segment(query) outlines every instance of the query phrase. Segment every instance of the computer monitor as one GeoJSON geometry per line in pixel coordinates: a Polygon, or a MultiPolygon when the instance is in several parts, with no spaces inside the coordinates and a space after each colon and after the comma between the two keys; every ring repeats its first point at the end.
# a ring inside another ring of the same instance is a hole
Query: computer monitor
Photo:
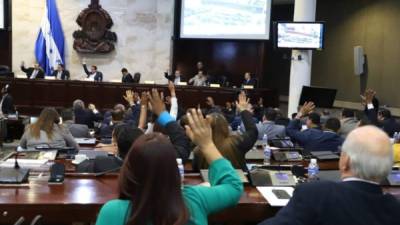
{"type": "Polygon", "coordinates": [[[323,108],[333,108],[333,105],[336,97],[337,91],[336,89],[332,89],[320,87],[315,87],[303,86],[303,87],[299,103],[299,105],[303,105],[306,102],[312,102],[314,103],[316,107],[323,108]]]}

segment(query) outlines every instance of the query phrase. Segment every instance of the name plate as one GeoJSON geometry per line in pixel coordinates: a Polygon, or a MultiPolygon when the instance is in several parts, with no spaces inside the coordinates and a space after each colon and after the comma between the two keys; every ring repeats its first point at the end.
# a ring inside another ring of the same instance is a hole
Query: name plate
{"type": "Polygon", "coordinates": [[[177,86],[178,85],[183,86],[187,86],[187,82],[178,82],[177,86]]]}
{"type": "Polygon", "coordinates": [[[153,84],[154,86],[155,82],[156,81],[147,80],[143,82],[145,83],[143,84],[153,84]]]}
{"type": "Polygon", "coordinates": [[[45,80],[56,80],[56,77],[52,76],[45,76],[45,80]]]}
{"type": "Polygon", "coordinates": [[[244,84],[243,89],[254,89],[254,86],[252,85],[245,85],[244,84]]]}
{"type": "Polygon", "coordinates": [[[220,88],[220,84],[210,84],[210,87],[215,88],[220,88]]]}

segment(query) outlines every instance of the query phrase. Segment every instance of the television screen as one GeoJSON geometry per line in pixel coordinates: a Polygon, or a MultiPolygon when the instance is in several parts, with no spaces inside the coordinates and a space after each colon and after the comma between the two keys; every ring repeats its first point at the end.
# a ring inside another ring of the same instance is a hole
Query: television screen
{"type": "Polygon", "coordinates": [[[332,89],[319,87],[315,87],[303,86],[303,87],[300,99],[299,105],[303,105],[306,102],[314,102],[314,103],[316,107],[325,108],[333,108],[333,106],[336,96],[337,91],[336,89],[332,89]]]}
{"type": "Polygon", "coordinates": [[[275,44],[277,48],[305,49],[323,49],[324,45],[324,23],[322,22],[277,22],[274,27],[275,27],[275,44]]]}
{"type": "Polygon", "coordinates": [[[5,29],[5,13],[4,0],[0,0],[0,29],[5,29]]]}
{"type": "Polygon", "coordinates": [[[235,39],[268,40],[270,31],[271,0],[234,0],[182,0],[181,17],[180,38],[187,38],[212,39],[235,39]]]}

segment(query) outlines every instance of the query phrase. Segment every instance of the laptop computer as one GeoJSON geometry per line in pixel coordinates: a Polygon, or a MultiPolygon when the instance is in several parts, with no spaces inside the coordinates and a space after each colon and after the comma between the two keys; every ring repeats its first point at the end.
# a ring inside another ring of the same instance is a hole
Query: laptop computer
{"type": "Polygon", "coordinates": [[[0,168],[0,184],[18,184],[27,183],[28,181],[29,173],[29,169],[25,169],[21,168],[17,169],[13,168],[0,168]]]}

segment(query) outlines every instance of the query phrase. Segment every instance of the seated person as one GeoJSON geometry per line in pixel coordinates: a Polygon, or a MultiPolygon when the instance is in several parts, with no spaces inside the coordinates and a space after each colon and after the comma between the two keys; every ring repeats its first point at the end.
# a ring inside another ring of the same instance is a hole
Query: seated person
{"type": "Polygon", "coordinates": [[[65,80],[70,80],[70,72],[67,70],[65,68],[63,64],[58,64],[57,68],[58,69],[53,71],[52,76],[56,78],[56,79],[65,80]]]}
{"type": "Polygon", "coordinates": [[[194,77],[190,79],[188,83],[194,86],[206,86],[207,77],[206,76],[201,69],[199,72],[198,70],[198,74],[194,76],[194,77]]]}
{"type": "Polygon", "coordinates": [[[191,140],[196,143],[210,166],[209,176],[211,187],[199,186],[182,186],[182,179],[177,168],[177,155],[173,145],[168,138],[158,133],[149,134],[141,136],[134,144],[126,157],[120,173],[119,199],[107,202],[101,209],[95,225],[106,225],[113,224],[117,225],[134,224],[208,224],[208,215],[216,213],[226,208],[236,206],[243,192],[243,186],[238,176],[229,161],[223,158],[212,141],[211,128],[201,114],[193,110],[189,119],[190,125],[186,127],[186,131],[191,140]]]}
{"type": "Polygon", "coordinates": [[[246,72],[244,76],[244,80],[242,84],[243,86],[246,85],[253,86],[255,88],[257,85],[257,80],[251,77],[251,74],[248,72],[246,72]]]}
{"type": "Polygon", "coordinates": [[[111,116],[112,118],[110,122],[108,123],[102,123],[100,127],[100,131],[99,134],[101,138],[110,138],[112,137],[113,129],[120,124],[123,123],[124,113],[126,113],[122,110],[120,109],[116,109],[111,112],[111,116]]]}
{"type": "MultiPolygon", "coordinates": [[[[210,119],[211,126],[213,133],[212,138],[218,149],[224,157],[228,159],[236,169],[241,169],[247,172],[247,167],[245,161],[245,155],[254,145],[257,140],[258,134],[257,128],[253,120],[251,112],[248,109],[248,101],[244,91],[239,95],[239,99],[236,107],[243,121],[246,132],[239,135],[237,134],[230,134],[229,125],[224,116],[220,113],[213,113],[208,115],[210,119]]],[[[193,167],[194,170],[207,169],[209,166],[202,152],[195,148],[194,152],[193,167]]]]}
{"type": "Polygon", "coordinates": [[[341,127],[339,133],[341,136],[345,138],[348,134],[358,126],[358,120],[356,119],[354,110],[347,109],[343,109],[342,111],[341,118],[341,127]]]}
{"type": "Polygon", "coordinates": [[[126,124],[121,124],[116,126],[112,135],[112,142],[117,145],[117,156],[98,156],[93,160],[86,160],[78,165],[76,171],[82,173],[99,173],[112,170],[116,170],[122,166],[124,160],[130,149],[132,145],[138,138],[144,134],[142,130],[131,126],[126,124]]]}
{"type": "Polygon", "coordinates": [[[23,61],[21,64],[21,69],[26,75],[28,79],[44,79],[45,75],[44,71],[43,70],[39,65],[38,63],[34,63],[33,67],[25,68],[25,64],[23,61]]]}
{"type": "Polygon", "coordinates": [[[262,118],[263,119],[262,123],[257,124],[258,134],[258,139],[261,140],[265,134],[267,135],[268,139],[283,138],[286,136],[285,128],[284,126],[275,124],[274,120],[275,121],[277,117],[277,113],[274,109],[270,108],[264,110],[264,114],[262,118]]]}
{"type": "Polygon", "coordinates": [[[97,66],[93,65],[92,64],[90,72],[87,68],[87,67],[86,63],[83,63],[83,67],[86,74],[88,80],[98,82],[102,82],[103,80],[103,76],[102,72],[101,72],[97,70],[97,66]]]}
{"type": "Polygon", "coordinates": [[[1,100],[0,104],[1,108],[0,107],[2,115],[15,114],[16,112],[13,99],[13,98],[10,93],[11,92],[11,88],[9,84],[6,84],[1,90],[2,97],[1,100]]]}
{"type": "Polygon", "coordinates": [[[35,147],[44,147],[55,148],[72,147],[78,150],[79,146],[75,141],[68,129],[59,124],[60,120],[60,116],[54,108],[44,108],[41,113],[37,121],[27,127],[20,141],[20,148],[31,150],[35,150],[35,147]]]}
{"type": "Polygon", "coordinates": [[[222,109],[222,111],[229,124],[234,120],[236,113],[236,111],[233,104],[229,101],[228,100],[225,104],[225,108],[222,109]]]}
{"type": "Polygon", "coordinates": [[[181,74],[180,70],[176,70],[174,74],[168,75],[167,71],[166,73],[165,71],[165,78],[172,82],[176,85],[177,85],[181,82],[185,82],[185,80],[183,76],[181,74]]]}
{"type": "Polygon", "coordinates": [[[83,124],[76,124],[74,121],[73,117],[73,113],[72,109],[66,109],[61,112],[61,115],[63,123],[63,124],[70,132],[74,138],[91,138],[90,132],[88,126],[83,124]]]}
{"type": "Polygon", "coordinates": [[[101,115],[93,104],[89,104],[89,108],[87,110],[83,101],[79,99],[78,99],[73,102],[73,108],[75,123],[78,124],[82,124],[87,125],[90,129],[94,128],[94,122],[98,122],[101,121],[101,115]]]}
{"type": "Polygon", "coordinates": [[[122,79],[121,82],[124,83],[134,83],[133,77],[132,76],[128,71],[126,68],[123,68],[121,71],[122,75],[122,79]]]}
{"type": "Polygon", "coordinates": [[[367,90],[364,96],[365,104],[365,108],[366,106],[365,112],[371,123],[381,128],[392,138],[395,132],[400,132],[400,125],[396,120],[396,119],[392,117],[390,110],[389,110],[385,108],[379,108],[379,104],[375,103],[380,101],[378,101],[375,97],[376,96],[376,92],[372,90],[367,90]]]}
{"type": "MultiPolygon", "coordinates": [[[[291,121],[286,129],[286,133],[291,139],[299,144],[308,152],[313,151],[332,151],[336,152],[339,151],[339,146],[341,146],[344,140],[336,133],[329,130],[323,131],[320,126],[320,115],[317,113],[309,113],[314,110],[315,106],[312,102],[306,102],[301,108],[297,114],[294,120],[291,121]],[[302,126],[300,119],[307,116],[306,124],[308,129],[301,131],[302,126]]],[[[339,127],[340,129],[340,122],[339,127]]]]}
{"type": "Polygon", "coordinates": [[[399,224],[398,214],[400,211],[400,203],[397,198],[384,192],[378,184],[387,177],[392,168],[392,151],[389,139],[387,135],[376,127],[370,126],[354,129],[348,136],[343,145],[339,165],[342,182],[335,182],[327,181],[313,182],[297,186],[292,197],[287,205],[280,210],[274,217],[263,222],[259,225],[286,225],[290,224],[303,225],[380,225],[399,224]]]}
{"type": "Polygon", "coordinates": [[[206,112],[205,114],[207,115],[213,113],[222,113],[222,112],[221,108],[217,105],[215,104],[214,99],[210,96],[209,95],[206,99],[206,103],[207,109],[206,107],[206,112]]]}

